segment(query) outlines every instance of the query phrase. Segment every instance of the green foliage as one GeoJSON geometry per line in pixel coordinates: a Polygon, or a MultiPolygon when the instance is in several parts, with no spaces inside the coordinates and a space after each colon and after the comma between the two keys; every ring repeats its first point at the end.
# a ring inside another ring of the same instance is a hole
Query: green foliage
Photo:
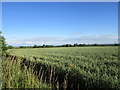
{"type": "Polygon", "coordinates": [[[10,45],[8,45],[7,48],[9,49],[13,49],[14,47],[10,45]]]}
{"type": "Polygon", "coordinates": [[[36,45],[34,45],[33,48],[38,48],[38,46],[36,45]]]}
{"type": "Polygon", "coordinates": [[[41,45],[27,46],[21,46],[17,48],[49,48],[53,47],[51,48],[56,47],[84,47],[97,46],[119,46],[119,44],[76,44],[78,43],[74,44],[73,45],[71,44],[56,45],[47,45],[43,44],[41,47],[41,45]]]}
{"type": "Polygon", "coordinates": [[[1,51],[3,56],[4,55],[6,50],[8,49],[7,46],[6,42],[5,44],[5,40],[4,36],[1,35],[1,31],[0,33],[0,53],[1,51]]]}

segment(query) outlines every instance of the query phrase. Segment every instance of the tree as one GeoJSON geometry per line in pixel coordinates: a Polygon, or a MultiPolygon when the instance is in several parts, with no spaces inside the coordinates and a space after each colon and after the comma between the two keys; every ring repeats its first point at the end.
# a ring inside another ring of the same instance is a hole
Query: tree
{"type": "Polygon", "coordinates": [[[45,45],[45,47],[50,48],[51,47],[55,47],[52,45],[45,45]]]}
{"type": "Polygon", "coordinates": [[[43,44],[42,47],[45,48],[45,44],[43,44]]]}
{"type": "Polygon", "coordinates": [[[19,48],[26,48],[24,46],[20,46],[19,48]]]}
{"type": "Polygon", "coordinates": [[[34,45],[33,48],[38,48],[38,46],[36,45],[34,45]]]}
{"type": "Polygon", "coordinates": [[[99,45],[95,43],[94,45],[93,43],[93,46],[97,46],[99,45]]]}
{"type": "Polygon", "coordinates": [[[6,51],[8,48],[7,47],[7,43],[6,45],[4,36],[1,35],[2,33],[0,30],[0,54],[1,52],[3,56],[4,55],[6,51]]]}
{"type": "MultiPolygon", "coordinates": [[[[79,46],[86,46],[86,44],[79,44],[79,46]]],[[[89,45],[88,44],[88,46],[89,46],[89,45]]]]}
{"type": "Polygon", "coordinates": [[[78,46],[77,42],[75,45],[74,43],[74,47],[77,47],[78,46]]]}
{"type": "Polygon", "coordinates": [[[14,47],[10,45],[6,46],[9,48],[7,49],[13,49],[14,47]]]}

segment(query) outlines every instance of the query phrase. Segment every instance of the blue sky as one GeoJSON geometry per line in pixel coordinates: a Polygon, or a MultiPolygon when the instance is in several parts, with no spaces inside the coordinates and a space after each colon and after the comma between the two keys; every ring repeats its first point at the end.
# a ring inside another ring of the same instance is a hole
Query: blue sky
{"type": "Polygon", "coordinates": [[[113,43],[117,42],[118,30],[118,3],[116,2],[88,2],[82,3],[84,2],[73,2],[45,2],[46,3],[40,2],[12,2],[5,2],[1,5],[3,5],[2,10],[3,8],[2,17],[3,21],[2,26],[3,24],[3,31],[2,29],[3,34],[6,38],[7,43],[10,45],[32,45],[36,44],[38,45],[47,44],[51,44],[55,45],[64,44],[71,43],[69,44],[78,43],[84,43],[88,44],[95,43],[113,43]]]}

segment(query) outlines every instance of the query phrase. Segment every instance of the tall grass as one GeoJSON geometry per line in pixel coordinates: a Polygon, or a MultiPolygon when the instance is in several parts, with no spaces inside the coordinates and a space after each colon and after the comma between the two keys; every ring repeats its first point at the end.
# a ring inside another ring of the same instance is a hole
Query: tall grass
{"type": "Polygon", "coordinates": [[[3,58],[2,63],[2,88],[51,88],[48,84],[42,83],[43,82],[39,80],[37,76],[34,75],[32,70],[31,69],[27,69],[26,65],[25,67],[24,65],[24,69],[21,70],[20,66],[20,62],[22,62],[18,59],[19,60],[9,60],[9,58],[5,59],[7,58],[3,58]]]}

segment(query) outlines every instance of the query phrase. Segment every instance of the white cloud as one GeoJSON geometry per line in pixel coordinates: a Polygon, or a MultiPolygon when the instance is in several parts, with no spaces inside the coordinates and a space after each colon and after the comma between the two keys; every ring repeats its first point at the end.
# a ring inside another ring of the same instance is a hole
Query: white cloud
{"type": "Polygon", "coordinates": [[[102,44],[113,43],[117,43],[118,41],[118,36],[106,35],[103,35],[99,36],[87,36],[77,37],[65,38],[65,39],[62,37],[38,37],[32,38],[22,39],[18,39],[14,40],[16,39],[11,40],[13,39],[7,40],[7,42],[9,45],[13,45],[17,46],[18,44],[18,46],[23,45],[36,45],[34,44],[38,45],[49,44],[55,45],[64,44],[68,44],[81,43],[90,44],[95,43],[102,44]]]}

